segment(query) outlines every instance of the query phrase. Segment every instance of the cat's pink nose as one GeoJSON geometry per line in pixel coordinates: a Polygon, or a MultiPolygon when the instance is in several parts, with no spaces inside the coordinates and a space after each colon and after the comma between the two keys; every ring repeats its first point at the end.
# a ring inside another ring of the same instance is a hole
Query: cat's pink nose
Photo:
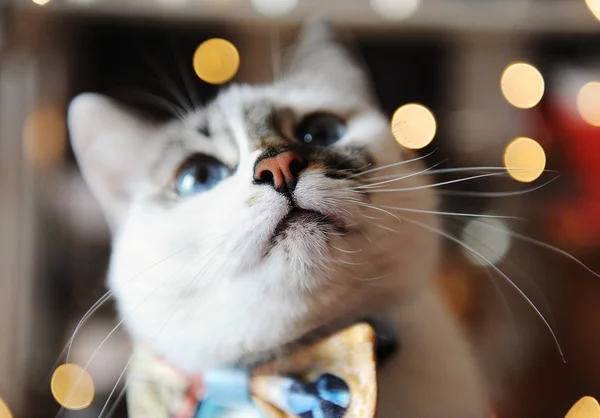
{"type": "Polygon", "coordinates": [[[291,151],[287,151],[276,154],[267,153],[260,157],[255,165],[254,172],[254,179],[257,184],[269,184],[274,187],[276,191],[286,194],[291,194],[295,188],[300,173],[306,166],[303,159],[298,153],[291,151]]]}

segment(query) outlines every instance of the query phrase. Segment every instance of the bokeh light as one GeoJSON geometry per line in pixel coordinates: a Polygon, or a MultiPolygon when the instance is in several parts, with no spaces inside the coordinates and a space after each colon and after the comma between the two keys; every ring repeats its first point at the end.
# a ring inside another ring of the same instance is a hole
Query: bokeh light
{"type": "Polygon", "coordinates": [[[596,399],[590,396],[586,396],[579,400],[571,409],[568,413],[565,418],[600,418],[600,406],[596,399]]]}
{"type": "Polygon", "coordinates": [[[381,16],[387,19],[396,20],[400,20],[408,18],[416,12],[420,5],[420,0],[371,0],[371,7],[381,16]]]}
{"type": "Polygon", "coordinates": [[[600,20],[600,0],[585,0],[586,4],[594,16],[599,20],[600,20]]]}
{"type": "Polygon", "coordinates": [[[507,225],[502,219],[490,217],[482,217],[473,219],[467,223],[462,233],[461,241],[482,256],[473,254],[465,248],[462,249],[469,257],[470,261],[477,265],[486,266],[490,263],[495,264],[502,260],[509,251],[511,244],[510,232],[507,225]]]}
{"type": "Polygon", "coordinates": [[[545,168],[546,160],[546,155],[541,145],[533,139],[525,137],[520,137],[515,139],[506,147],[504,155],[504,165],[510,176],[516,180],[522,182],[531,182],[535,180],[541,175],[545,168]]]}
{"type": "Polygon", "coordinates": [[[509,103],[518,108],[525,109],[531,108],[538,104],[544,94],[545,84],[542,74],[533,66],[525,63],[516,63],[507,67],[504,71],[501,78],[501,89],[504,96],[509,103]]]}
{"type": "Polygon", "coordinates": [[[193,66],[195,71],[199,78],[208,83],[213,84],[222,84],[228,82],[235,76],[239,68],[240,62],[240,57],[237,48],[230,42],[226,40],[218,38],[213,38],[202,43],[196,50],[193,57],[193,66]]]}
{"type": "Polygon", "coordinates": [[[12,415],[8,407],[2,399],[1,397],[0,400],[0,418],[12,418],[12,415]]]}
{"type": "Polygon", "coordinates": [[[410,149],[420,149],[428,145],[433,139],[435,135],[437,127],[435,118],[431,111],[423,105],[414,103],[410,103],[402,106],[396,110],[392,118],[391,125],[392,133],[399,144],[410,149]]]}
{"type": "Polygon", "coordinates": [[[256,10],[262,14],[269,16],[274,17],[282,16],[289,13],[296,8],[299,0],[251,0],[252,3],[256,10]]]}
{"type": "Polygon", "coordinates": [[[67,148],[67,132],[65,111],[62,106],[53,104],[47,104],[38,107],[31,112],[25,122],[23,133],[23,143],[25,154],[29,161],[38,168],[42,168],[56,165],[64,156],[67,148]]]}
{"type": "Polygon", "coordinates": [[[600,82],[589,82],[584,85],[579,92],[577,98],[577,108],[582,118],[589,124],[593,126],[600,127],[600,82]]]}
{"type": "Polygon", "coordinates": [[[52,0],[32,0],[33,2],[34,3],[38,5],[43,6],[49,3],[52,0]]]}
{"type": "Polygon", "coordinates": [[[82,368],[75,364],[65,364],[58,367],[53,374],[51,381],[51,390],[54,397],[58,403],[66,409],[77,410],[85,409],[92,403],[95,393],[95,389],[93,381],[90,375],[82,368]]]}

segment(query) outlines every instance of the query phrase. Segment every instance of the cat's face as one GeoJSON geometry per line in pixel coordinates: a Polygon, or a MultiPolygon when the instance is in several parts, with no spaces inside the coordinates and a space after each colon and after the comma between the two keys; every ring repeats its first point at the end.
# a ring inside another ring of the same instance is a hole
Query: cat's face
{"type": "Polygon", "coordinates": [[[303,35],[290,73],[276,83],[265,86],[234,85],[223,91],[212,104],[170,124],[157,126],[136,117],[101,96],[83,95],[75,99],[68,114],[74,149],[86,179],[102,205],[114,233],[114,247],[109,273],[109,284],[116,297],[120,314],[133,338],[149,344],[160,356],[186,371],[196,371],[223,364],[256,360],[316,328],[340,321],[353,320],[378,311],[409,296],[430,275],[436,254],[435,237],[400,216],[435,225],[435,217],[427,213],[399,212],[382,206],[431,211],[436,202],[424,175],[410,175],[423,169],[418,161],[377,169],[409,159],[392,138],[388,121],[374,106],[364,76],[323,28],[311,28],[303,35]],[[373,187],[364,187],[382,177],[403,179],[373,187]],[[389,187],[411,191],[378,192],[389,187]]]}

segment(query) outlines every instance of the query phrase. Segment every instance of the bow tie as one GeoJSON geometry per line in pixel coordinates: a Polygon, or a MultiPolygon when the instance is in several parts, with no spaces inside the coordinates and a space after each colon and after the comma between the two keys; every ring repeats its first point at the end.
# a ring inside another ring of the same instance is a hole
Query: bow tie
{"type": "Polygon", "coordinates": [[[239,369],[216,369],[191,377],[182,375],[157,359],[143,346],[136,346],[131,366],[128,399],[129,417],[134,418],[224,418],[233,416],[275,418],[295,417],[308,418],[367,418],[375,416],[377,396],[375,345],[375,333],[372,327],[365,323],[359,323],[308,346],[298,348],[289,355],[251,370],[239,369]]]}

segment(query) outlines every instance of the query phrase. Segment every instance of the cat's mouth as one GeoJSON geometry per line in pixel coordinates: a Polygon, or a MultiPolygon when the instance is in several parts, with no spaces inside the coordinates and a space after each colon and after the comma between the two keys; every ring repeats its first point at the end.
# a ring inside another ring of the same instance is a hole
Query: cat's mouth
{"type": "Polygon", "coordinates": [[[345,228],[345,224],[341,220],[314,210],[304,209],[298,207],[294,207],[284,216],[276,227],[273,233],[272,240],[274,242],[288,235],[294,228],[310,225],[320,229],[329,227],[334,229],[339,232],[344,232],[345,228]]]}

